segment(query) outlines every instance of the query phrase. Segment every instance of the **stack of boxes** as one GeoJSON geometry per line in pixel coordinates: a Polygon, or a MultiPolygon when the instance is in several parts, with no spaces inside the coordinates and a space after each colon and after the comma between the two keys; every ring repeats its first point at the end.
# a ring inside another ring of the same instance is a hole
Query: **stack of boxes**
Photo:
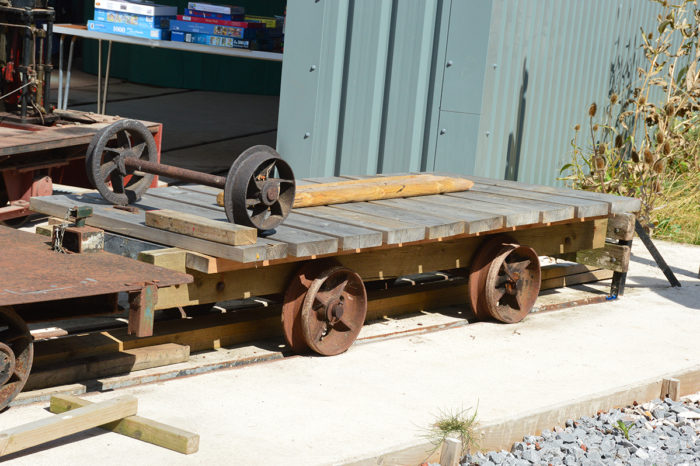
{"type": "Polygon", "coordinates": [[[95,10],[94,20],[88,21],[88,29],[93,31],[131,36],[135,37],[162,40],[170,40],[169,21],[177,16],[177,7],[156,4],[148,2],[132,2],[120,0],[94,0],[95,10]]]}
{"type": "Polygon", "coordinates": [[[260,50],[272,50],[281,48],[282,30],[282,23],[276,18],[268,18],[245,15],[245,11],[243,7],[227,5],[217,5],[190,1],[184,15],[178,15],[175,20],[170,21],[171,40],[216,46],[260,50]]]}
{"type": "Polygon", "coordinates": [[[189,2],[184,15],[177,15],[177,7],[157,4],[148,1],[130,0],[95,0],[95,15],[93,20],[88,21],[88,29],[92,31],[117,34],[149,39],[178,41],[216,46],[260,50],[280,50],[282,45],[284,17],[267,17],[246,15],[244,7],[194,2],[189,2]]]}

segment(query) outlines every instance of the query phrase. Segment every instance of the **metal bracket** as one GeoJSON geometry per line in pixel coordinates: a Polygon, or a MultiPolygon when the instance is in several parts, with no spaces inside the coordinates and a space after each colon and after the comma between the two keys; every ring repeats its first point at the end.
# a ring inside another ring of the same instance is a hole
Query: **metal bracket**
{"type": "Polygon", "coordinates": [[[141,290],[128,293],[129,311],[128,334],[138,337],[145,337],[153,335],[154,312],[157,301],[157,286],[152,283],[145,283],[141,290]]]}

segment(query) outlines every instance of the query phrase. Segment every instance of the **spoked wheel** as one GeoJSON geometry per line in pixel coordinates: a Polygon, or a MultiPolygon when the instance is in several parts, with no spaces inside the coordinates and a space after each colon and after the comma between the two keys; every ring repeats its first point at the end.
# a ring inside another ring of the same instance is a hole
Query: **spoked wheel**
{"type": "Polygon", "coordinates": [[[541,274],[538,256],[532,248],[520,245],[511,238],[503,235],[487,241],[480,249],[472,262],[469,277],[469,301],[478,318],[483,320],[490,317],[505,323],[515,323],[521,321],[530,312],[537,298],[541,282],[541,274]]]}
{"type": "Polygon", "coordinates": [[[284,335],[291,348],[298,353],[311,349],[319,354],[328,356],[340,354],[348,349],[356,339],[364,323],[367,310],[367,297],[365,287],[360,276],[349,269],[329,262],[319,261],[306,264],[293,279],[285,294],[282,317],[284,335]]]}
{"type": "Polygon", "coordinates": [[[239,156],[229,170],[224,190],[224,206],[227,217],[230,222],[242,225],[254,227],[262,231],[271,230],[282,223],[291,210],[294,201],[295,189],[295,183],[292,169],[273,148],[259,144],[248,149],[239,156]]]}
{"type": "Polygon", "coordinates": [[[25,323],[11,307],[0,307],[0,411],[6,407],[21,391],[27,380],[31,368],[33,357],[33,339],[25,323]]]}
{"type": "Polygon", "coordinates": [[[86,169],[88,178],[104,198],[113,204],[124,205],[138,201],[142,195],[152,183],[154,175],[126,167],[124,161],[127,157],[157,163],[157,148],[152,133],[139,121],[125,119],[117,121],[99,131],[94,137],[88,148],[86,156],[86,169]]]}

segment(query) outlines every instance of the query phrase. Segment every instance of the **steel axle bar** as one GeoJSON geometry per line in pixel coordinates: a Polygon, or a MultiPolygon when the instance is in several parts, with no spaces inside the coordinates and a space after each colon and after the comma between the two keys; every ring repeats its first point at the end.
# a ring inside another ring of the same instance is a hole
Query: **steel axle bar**
{"type": "Polygon", "coordinates": [[[157,163],[142,159],[131,157],[127,157],[123,159],[125,167],[136,170],[160,176],[166,176],[171,178],[189,182],[197,183],[212,187],[224,189],[226,181],[225,177],[209,174],[188,169],[157,163]]]}

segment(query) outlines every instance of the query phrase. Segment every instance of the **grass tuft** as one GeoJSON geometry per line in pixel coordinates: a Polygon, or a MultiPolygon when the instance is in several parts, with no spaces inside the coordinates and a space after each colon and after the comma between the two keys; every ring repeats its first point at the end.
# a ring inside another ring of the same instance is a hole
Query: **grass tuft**
{"type": "Polygon", "coordinates": [[[426,436],[437,449],[442,444],[446,438],[451,437],[459,439],[462,445],[462,455],[479,448],[475,430],[478,425],[477,416],[477,409],[471,414],[469,408],[456,411],[440,411],[435,422],[429,429],[426,436]]]}

